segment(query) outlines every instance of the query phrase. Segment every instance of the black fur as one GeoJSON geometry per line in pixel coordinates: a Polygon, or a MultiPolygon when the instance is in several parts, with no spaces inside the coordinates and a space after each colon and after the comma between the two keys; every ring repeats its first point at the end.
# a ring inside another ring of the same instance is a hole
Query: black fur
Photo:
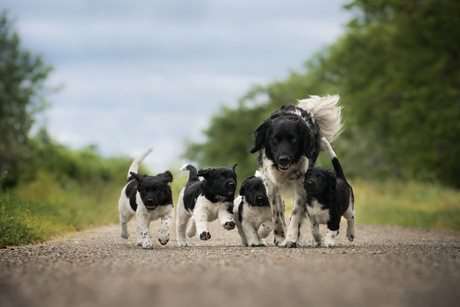
{"type": "Polygon", "coordinates": [[[173,204],[172,191],[168,183],[173,182],[173,177],[170,171],[167,171],[156,176],[140,175],[133,172],[129,173],[132,175],[128,179],[128,185],[125,192],[130,201],[131,208],[135,211],[137,210],[136,195],[139,191],[142,201],[148,210],[153,210],[159,206],[173,204]]]}
{"type": "Polygon", "coordinates": [[[354,201],[354,197],[353,190],[347,181],[341,166],[336,156],[332,161],[335,170],[326,169],[321,167],[316,167],[309,169],[305,175],[305,179],[304,186],[307,192],[307,205],[312,206],[313,202],[315,199],[322,205],[322,209],[329,209],[330,219],[327,224],[328,229],[333,230],[338,230],[340,222],[341,216],[345,213],[348,208],[351,197],[353,207],[354,201]]]}
{"type": "MultiPolygon", "coordinates": [[[[185,187],[184,196],[184,205],[186,210],[190,212],[194,209],[197,199],[200,195],[204,195],[208,200],[215,203],[219,201],[233,202],[237,181],[237,176],[235,170],[237,164],[227,167],[223,167],[202,169],[197,172],[195,167],[189,164],[187,168],[189,171],[189,179],[185,187]],[[201,175],[204,179],[200,181],[199,178],[201,175]]],[[[229,213],[233,213],[232,208],[228,208],[229,213]]]]}
{"type": "Polygon", "coordinates": [[[314,164],[319,154],[321,141],[319,134],[319,129],[318,125],[313,119],[311,114],[300,108],[293,105],[286,105],[272,113],[272,115],[259,126],[254,133],[254,146],[249,150],[250,154],[259,151],[259,165],[262,166],[262,160],[263,156],[260,150],[265,148],[265,154],[274,164],[278,168],[283,170],[289,168],[290,164],[295,164],[302,156],[306,156],[310,161],[311,166],[314,164]]]}
{"type": "Polygon", "coordinates": [[[251,206],[257,206],[264,207],[262,206],[270,207],[270,203],[267,195],[267,191],[262,179],[259,177],[254,176],[250,176],[245,179],[242,183],[240,188],[239,195],[244,196],[247,202],[251,206]]]}

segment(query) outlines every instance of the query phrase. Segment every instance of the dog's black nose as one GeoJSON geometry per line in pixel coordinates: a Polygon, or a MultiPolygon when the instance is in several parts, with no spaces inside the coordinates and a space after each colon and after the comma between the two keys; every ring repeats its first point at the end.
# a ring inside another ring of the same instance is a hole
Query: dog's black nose
{"type": "Polygon", "coordinates": [[[256,201],[258,202],[262,202],[263,198],[262,196],[258,196],[257,198],[256,196],[256,201]]]}
{"type": "Polygon", "coordinates": [[[232,181],[228,183],[228,186],[231,187],[235,187],[236,186],[235,182],[232,181]]]}
{"type": "Polygon", "coordinates": [[[291,159],[287,156],[283,156],[285,155],[281,156],[280,155],[279,161],[280,163],[285,165],[288,164],[289,164],[290,160],[291,159]]]}
{"type": "Polygon", "coordinates": [[[311,180],[308,180],[306,183],[308,187],[312,187],[316,184],[311,180]]]}

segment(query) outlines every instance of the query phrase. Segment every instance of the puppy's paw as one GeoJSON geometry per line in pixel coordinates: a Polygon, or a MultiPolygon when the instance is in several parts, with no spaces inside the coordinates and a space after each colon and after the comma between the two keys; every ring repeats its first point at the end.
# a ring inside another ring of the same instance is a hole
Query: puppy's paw
{"type": "Polygon", "coordinates": [[[353,228],[351,229],[347,229],[347,233],[346,235],[349,241],[352,242],[354,241],[355,237],[355,229],[353,228]]]}
{"type": "Polygon", "coordinates": [[[181,247],[186,247],[189,245],[185,242],[178,242],[178,246],[181,247]]]}
{"type": "Polygon", "coordinates": [[[153,249],[153,243],[151,242],[145,242],[142,244],[142,248],[145,249],[153,249]]]}
{"type": "Polygon", "coordinates": [[[225,229],[230,230],[234,229],[235,227],[235,223],[232,221],[227,221],[223,226],[225,229]]]}
{"type": "Polygon", "coordinates": [[[127,239],[129,238],[130,234],[129,232],[124,233],[123,231],[121,234],[121,236],[122,238],[127,239]]]}
{"type": "Polygon", "coordinates": [[[159,241],[161,245],[166,245],[169,241],[169,237],[165,238],[159,238],[159,241]]]}
{"type": "Polygon", "coordinates": [[[334,247],[336,246],[335,241],[326,242],[326,240],[323,245],[323,247],[330,248],[334,247]]]}
{"type": "Polygon", "coordinates": [[[314,247],[319,247],[321,245],[321,241],[317,241],[316,239],[312,239],[311,246],[314,247]]]}
{"type": "Polygon", "coordinates": [[[200,235],[200,239],[202,240],[206,240],[211,239],[211,234],[209,232],[203,231],[200,235]]]}
{"type": "Polygon", "coordinates": [[[298,247],[297,242],[291,241],[287,241],[283,242],[283,243],[279,245],[279,247],[286,248],[296,248],[298,247]]]}

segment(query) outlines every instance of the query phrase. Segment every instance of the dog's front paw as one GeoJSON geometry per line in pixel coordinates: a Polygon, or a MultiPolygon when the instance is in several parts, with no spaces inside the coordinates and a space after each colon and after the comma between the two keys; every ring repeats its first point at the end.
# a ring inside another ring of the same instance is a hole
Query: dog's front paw
{"type": "Polygon", "coordinates": [[[317,240],[313,238],[311,244],[312,247],[319,247],[321,245],[321,241],[317,241],[317,240]]]}
{"type": "Polygon", "coordinates": [[[153,249],[153,243],[151,242],[145,242],[142,244],[142,248],[145,249],[153,249]]]}
{"type": "Polygon", "coordinates": [[[277,230],[275,228],[274,233],[274,242],[275,246],[280,246],[281,243],[285,240],[285,236],[283,230],[281,233],[277,230]]]}
{"type": "Polygon", "coordinates": [[[200,235],[200,239],[202,240],[206,240],[211,239],[211,234],[209,232],[203,231],[200,235]]]}
{"type": "Polygon", "coordinates": [[[331,241],[327,242],[325,241],[323,245],[323,247],[331,248],[336,246],[335,241],[331,241]]]}
{"type": "Polygon", "coordinates": [[[227,221],[223,226],[225,229],[230,230],[234,229],[235,227],[235,223],[232,221],[227,221]]]}
{"type": "Polygon", "coordinates": [[[298,247],[297,242],[291,241],[287,241],[283,242],[283,243],[279,245],[279,247],[286,248],[296,248],[298,247]]]}
{"type": "Polygon", "coordinates": [[[348,230],[350,229],[347,229],[347,233],[346,235],[349,241],[352,242],[354,241],[355,237],[355,230],[353,227],[352,229],[348,230]]]}
{"type": "Polygon", "coordinates": [[[161,245],[166,245],[169,241],[169,237],[167,238],[160,239],[159,237],[159,241],[161,245]]]}
{"type": "Polygon", "coordinates": [[[178,246],[181,247],[186,247],[189,245],[185,242],[178,242],[178,246]]]}

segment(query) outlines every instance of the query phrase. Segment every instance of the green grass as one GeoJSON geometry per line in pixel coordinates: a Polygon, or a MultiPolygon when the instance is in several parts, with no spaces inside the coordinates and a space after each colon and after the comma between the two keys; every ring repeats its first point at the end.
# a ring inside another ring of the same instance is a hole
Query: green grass
{"type": "Polygon", "coordinates": [[[373,182],[357,181],[352,183],[355,195],[355,209],[357,222],[369,224],[383,224],[413,227],[429,228],[460,231],[460,191],[435,185],[422,183],[410,182],[403,183],[399,181],[373,182]]]}
{"type": "MultiPolygon", "coordinates": [[[[98,179],[85,183],[80,183],[71,179],[62,180],[49,173],[41,171],[37,175],[36,179],[25,185],[21,186],[9,193],[0,194],[0,246],[17,245],[40,242],[66,233],[118,222],[118,211],[117,207],[120,191],[125,183],[124,176],[117,182],[98,179]]],[[[355,194],[355,205],[357,222],[367,224],[384,224],[460,231],[460,191],[434,185],[411,182],[404,183],[399,181],[375,182],[358,181],[352,182],[355,194]]],[[[180,190],[186,182],[188,177],[185,172],[175,172],[172,187],[175,206],[180,190]]],[[[292,201],[287,199],[286,207],[288,211],[292,211],[292,201]]]]}

